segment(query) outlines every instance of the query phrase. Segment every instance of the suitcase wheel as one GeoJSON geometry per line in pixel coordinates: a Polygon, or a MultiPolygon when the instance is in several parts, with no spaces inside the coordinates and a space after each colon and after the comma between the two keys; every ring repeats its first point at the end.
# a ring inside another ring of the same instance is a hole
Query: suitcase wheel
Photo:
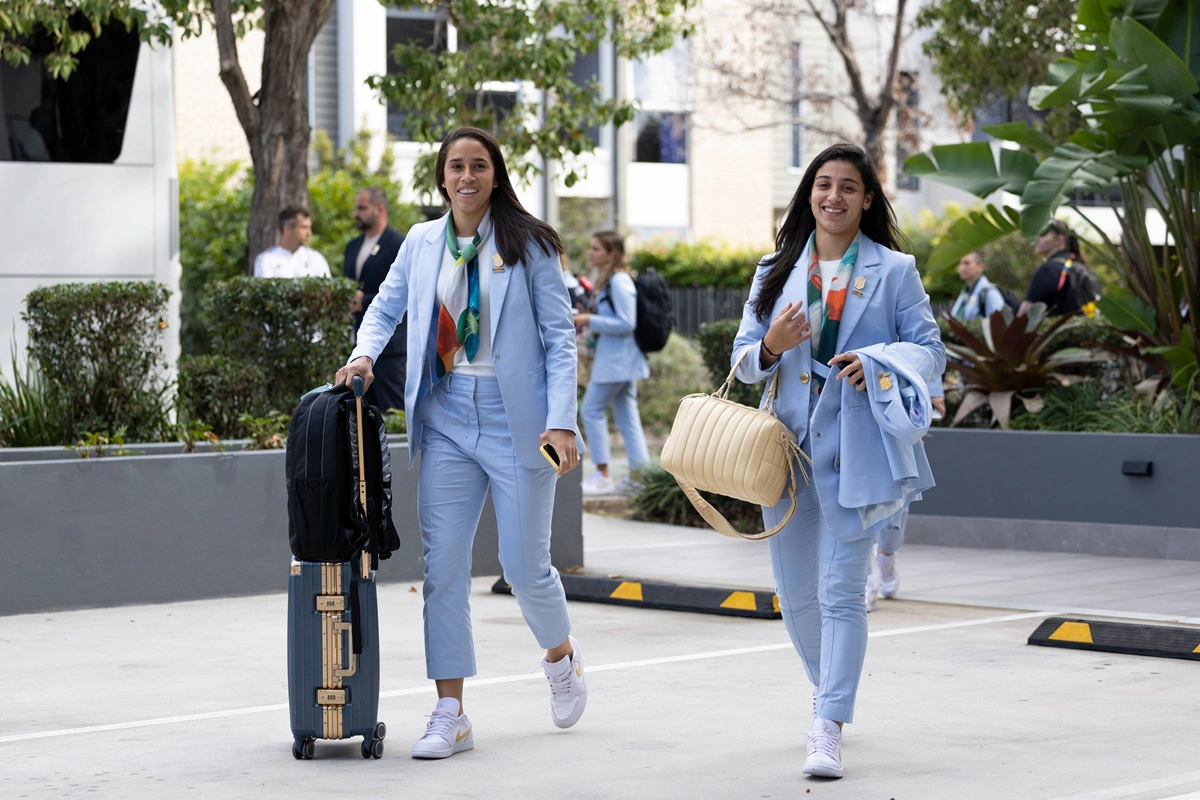
{"type": "Polygon", "coordinates": [[[379,738],[370,738],[364,737],[361,749],[363,759],[372,758],[378,759],[382,757],[384,746],[383,740],[379,738]]]}
{"type": "Polygon", "coordinates": [[[309,760],[314,758],[315,752],[315,739],[307,737],[298,737],[294,740],[292,752],[295,759],[300,760],[309,760]]]}
{"type": "Polygon", "coordinates": [[[386,735],[386,726],[383,722],[379,722],[375,728],[374,733],[374,738],[381,740],[385,739],[386,735]]]}

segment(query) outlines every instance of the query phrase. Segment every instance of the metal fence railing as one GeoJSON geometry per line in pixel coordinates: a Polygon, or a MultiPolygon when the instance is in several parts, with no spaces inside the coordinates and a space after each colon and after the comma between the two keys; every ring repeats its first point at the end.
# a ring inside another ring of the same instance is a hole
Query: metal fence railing
{"type": "Polygon", "coordinates": [[[670,287],[669,291],[675,322],[675,330],[684,336],[692,337],[702,324],[728,318],[740,318],[744,304],[748,296],[748,291],[739,289],[716,289],[712,287],[670,287]]]}

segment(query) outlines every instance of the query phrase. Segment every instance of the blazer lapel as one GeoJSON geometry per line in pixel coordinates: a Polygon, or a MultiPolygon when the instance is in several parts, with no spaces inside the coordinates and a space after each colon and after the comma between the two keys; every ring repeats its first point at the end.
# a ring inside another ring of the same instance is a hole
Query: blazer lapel
{"type": "MultiPolygon", "coordinates": [[[[494,349],[499,322],[510,280],[510,275],[519,265],[513,265],[503,264],[498,267],[489,258],[486,264],[481,258],[480,269],[486,269],[493,270],[490,274],[489,292],[490,326],[491,341],[494,349]],[[502,268],[502,272],[496,272],[493,268],[502,268]]],[[[494,234],[489,249],[492,253],[497,253],[494,234]]]]}
{"type": "Polygon", "coordinates": [[[866,236],[860,233],[859,238],[860,247],[858,257],[851,278],[851,284],[839,329],[836,349],[838,353],[844,352],[846,342],[863,315],[879,282],[879,276],[875,268],[881,263],[877,245],[866,236]]]}
{"type": "Polygon", "coordinates": [[[412,298],[410,305],[414,322],[420,332],[430,330],[437,315],[437,303],[436,292],[443,254],[442,250],[445,246],[444,216],[440,223],[431,227],[425,238],[421,253],[414,255],[412,262],[415,274],[410,277],[412,298]]]}

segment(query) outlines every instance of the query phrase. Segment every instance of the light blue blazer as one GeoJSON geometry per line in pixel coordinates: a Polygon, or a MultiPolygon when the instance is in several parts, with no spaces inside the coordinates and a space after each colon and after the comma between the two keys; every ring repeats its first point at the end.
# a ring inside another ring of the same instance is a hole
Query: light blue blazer
{"type": "MultiPolygon", "coordinates": [[[[804,250],[767,319],[760,322],[752,308],[768,268],[758,267],[734,347],[733,360],[746,353],[738,368],[738,378],[751,385],[778,373],[777,415],[801,442],[809,435],[818,496],[824,514],[839,538],[852,539],[864,534],[856,511],[841,504],[843,479],[849,481],[844,497],[849,503],[893,495],[897,486],[884,451],[879,425],[870,411],[870,393],[854,391],[843,397],[832,376],[815,409],[810,409],[813,358],[809,341],[787,351],[769,370],[760,365],[761,342],[772,321],[789,301],[799,301],[807,314],[807,268],[809,253],[804,250]],[[864,459],[852,474],[840,472],[842,447],[877,447],[882,459],[864,459]],[[830,413],[822,415],[822,406],[829,406],[830,413]]],[[[910,368],[930,384],[939,380],[945,365],[945,352],[927,295],[916,270],[913,256],[888,250],[861,233],[859,255],[852,274],[851,287],[862,294],[848,294],[835,352],[850,352],[879,344],[908,343],[902,350],[910,368]]]]}
{"type": "Polygon", "coordinates": [[[649,362],[637,344],[633,335],[637,319],[637,296],[635,283],[628,273],[622,271],[614,273],[601,293],[588,323],[590,332],[597,335],[594,357],[589,380],[595,383],[623,383],[646,379],[650,376],[649,362]]]}
{"type": "MultiPolygon", "coordinates": [[[[558,253],[546,254],[535,244],[529,245],[529,262],[503,266],[503,271],[491,273],[489,299],[492,356],[517,456],[525,466],[535,470],[547,466],[539,450],[539,437],[544,430],[559,429],[575,432],[580,454],[585,450],[577,428],[576,347],[572,314],[558,253]]],[[[411,468],[422,441],[421,405],[431,390],[436,349],[437,281],[444,253],[446,217],[413,226],[377,295],[364,316],[350,361],[364,355],[376,359],[401,321],[408,318],[405,410],[408,424],[411,468]]],[[[479,265],[481,269],[494,269],[491,263],[479,265]]]]}

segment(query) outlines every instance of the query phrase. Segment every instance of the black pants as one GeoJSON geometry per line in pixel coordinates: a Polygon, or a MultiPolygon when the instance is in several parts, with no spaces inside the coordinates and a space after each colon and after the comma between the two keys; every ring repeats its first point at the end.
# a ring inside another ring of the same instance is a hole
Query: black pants
{"type": "Polygon", "coordinates": [[[406,375],[406,356],[381,354],[377,362],[373,364],[374,379],[366,394],[366,401],[377,408],[382,413],[387,413],[390,408],[403,412],[406,375]]]}

